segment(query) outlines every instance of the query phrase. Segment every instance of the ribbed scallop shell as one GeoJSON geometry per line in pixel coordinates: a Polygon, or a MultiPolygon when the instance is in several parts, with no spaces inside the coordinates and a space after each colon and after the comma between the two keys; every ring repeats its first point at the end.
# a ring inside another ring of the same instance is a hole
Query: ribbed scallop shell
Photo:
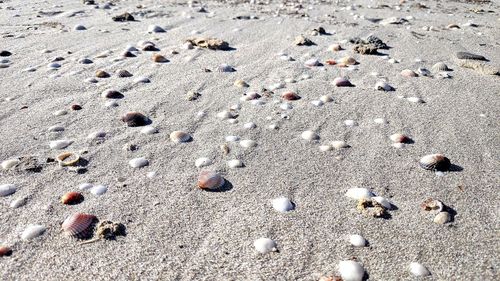
{"type": "Polygon", "coordinates": [[[290,101],[299,100],[301,98],[297,93],[293,92],[286,92],[281,95],[282,99],[290,101]]]}
{"type": "Polygon", "coordinates": [[[178,143],[182,143],[187,142],[191,140],[191,135],[183,131],[175,131],[170,134],[170,139],[174,142],[178,143]]]}
{"type": "Polygon", "coordinates": [[[93,223],[97,220],[97,217],[93,215],[80,213],[77,213],[67,217],[61,226],[66,235],[80,238],[88,236],[88,231],[93,223]]]}
{"type": "Polygon", "coordinates": [[[450,169],[451,163],[449,159],[442,154],[430,154],[432,155],[427,155],[421,158],[419,162],[420,167],[427,170],[446,171],[450,169]]]}
{"type": "Polygon", "coordinates": [[[147,125],[147,124],[149,120],[146,116],[141,113],[137,112],[129,112],[124,115],[121,118],[123,122],[127,123],[127,126],[132,127],[142,126],[147,125]]]}
{"type": "Polygon", "coordinates": [[[118,77],[123,78],[129,77],[133,76],[130,72],[126,70],[120,69],[121,70],[117,70],[116,73],[118,77]]]}
{"type": "Polygon", "coordinates": [[[68,192],[61,197],[61,202],[62,204],[71,205],[77,204],[83,201],[84,200],[84,196],[81,193],[77,192],[68,192]]]}
{"type": "Polygon", "coordinates": [[[198,187],[202,189],[217,189],[223,186],[225,182],[224,178],[218,173],[213,171],[203,171],[199,173],[198,182],[198,187]]]}

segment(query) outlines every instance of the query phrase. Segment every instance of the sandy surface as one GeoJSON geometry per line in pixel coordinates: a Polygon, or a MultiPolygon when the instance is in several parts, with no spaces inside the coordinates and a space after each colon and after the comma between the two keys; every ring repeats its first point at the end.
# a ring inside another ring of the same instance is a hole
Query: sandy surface
{"type": "Polygon", "coordinates": [[[368,280],[417,280],[408,270],[409,262],[421,262],[433,274],[424,280],[498,280],[499,248],[499,135],[500,81],[498,76],[485,75],[456,65],[454,59],[456,51],[468,51],[486,56],[492,65],[500,65],[498,3],[471,4],[448,1],[421,1],[430,9],[418,9],[409,2],[396,9],[398,1],[355,1],[336,4],[305,4],[303,10],[287,6],[277,15],[278,5],[206,3],[207,13],[200,13],[183,3],[158,5],[157,1],[115,1],[111,9],[95,8],[77,1],[1,1],[0,6],[0,48],[13,54],[2,58],[9,67],[0,69],[0,160],[33,155],[42,162],[60,152],[49,148],[49,140],[71,139],[75,142],[64,151],[89,151],[82,156],[88,161],[87,173],[77,174],[49,163],[38,173],[10,170],[0,172],[0,184],[14,183],[19,188],[15,194],[0,198],[0,243],[13,248],[13,255],[0,258],[1,280],[139,280],[311,280],[338,274],[337,263],[355,257],[365,268],[368,280]],[[62,220],[76,212],[92,213],[100,219],[124,223],[127,228],[127,236],[85,245],[60,233],[62,220]],[[354,186],[371,188],[374,192],[391,200],[398,210],[390,210],[391,219],[369,218],[356,210],[356,202],[343,195],[354,186]],[[193,164],[198,157],[209,157],[215,163],[205,169],[219,170],[229,183],[225,192],[204,192],[195,186],[200,169],[193,164]],[[379,51],[399,61],[393,65],[383,56],[354,54],[349,37],[376,35],[393,48],[379,51]],[[137,57],[112,62],[129,43],[134,45],[141,40],[153,40],[170,62],[163,64],[152,63],[150,52],[139,52],[137,57]],[[440,200],[457,212],[452,223],[436,225],[432,216],[421,211],[419,204],[429,196],[440,200]],[[100,197],[83,190],[85,201],[72,207],[60,204],[59,197],[86,182],[106,185],[110,190],[100,197]],[[212,36],[228,41],[233,51],[183,50],[183,40],[195,36],[212,36]],[[148,114],[159,133],[149,136],[124,125],[119,116],[132,109],[148,114]],[[442,176],[418,167],[418,158],[431,153],[444,153],[456,167],[442,176]],[[399,73],[404,69],[430,68],[441,60],[453,69],[450,80],[431,77],[404,78],[399,73]],[[263,99],[267,104],[260,106],[238,101],[243,93],[272,85],[290,78],[297,80],[263,99]],[[347,68],[328,66],[307,68],[302,65],[307,58],[338,59],[348,54],[354,56],[361,64],[347,68]],[[95,84],[84,82],[98,70],[128,69],[134,77],[101,79],[95,84]],[[303,96],[283,120],[278,96],[289,89],[303,96]],[[258,147],[246,149],[229,142],[230,154],[222,155],[220,148],[229,134],[257,141],[258,147]],[[254,249],[253,240],[266,236],[277,241],[279,253],[259,254],[254,249]],[[107,108],[99,93],[108,88],[119,89],[125,96],[116,108],[107,108]],[[295,210],[285,214],[274,211],[269,200],[286,195],[297,205],[295,210]],[[48,231],[31,241],[23,241],[19,234],[30,224],[44,224],[48,231]],[[415,142],[401,149],[393,148],[388,137],[397,131],[409,135],[415,142]],[[241,102],[236,125],[217,118],[215,114],[241,102]],[[320,152],[319,145],[343,139],[352,147],[338,151],[320,152]],[[186,130],[194,141],[177,145],[168,139],[173,130],[186,130]],[[363,19],[395,17],[408,17],[408,23],[385,26],[363,19]],[[370,73],[377,72],[397,89],[392,93],[373,89],[378,79],[370,73]],[[347,242],[350,234],[361,234],[369,241],[369,247],[355,248],[347,242]],[[337,76],[347,76],[356,87],[338,88],[330,83],[337,76]],[[294,37],[302,33],[318,45],[308,47],[293,45],[294,37]],[[136,22],[112,22],[111,17],[126,11],[133,13],[136,22]],[[138,157],[148,158],[150,165],[140,169],[130,168],[128,160],[138,157]],[[299,137],[304,130],[315,130],[321,137],[317,143],[308,142],[299,137]],[[60,70],[48,70],[46,65],[52,57],[64,56],[60,70]],[[329,93],[335,101],[316,108],[310,102],[329,93]],[[219,63],[231,64],[237,71],[228,74],[215,71],[219,63]],[[102,141],[88,140],[87,134],[101,130],[108,134],[102,141]],[[145,33],[150,23],[164,27],[168,32],[152,34],[145,33]],[[226,160],[241,159],[246,167],[229,170],[226,160]],[[309,36],[310,29],[322,26],[332,35],[309,36]],[[8,207],[12,200],[28,196],[27,204],[18,208],[8,207]],[[198,91],[202,96],[196,101],[186,101],[187,91],[198,91]],[[241,89],[232,85],[237,78],[249,83],[251,88],[241,89]],[[326,48],[340,41],[345,50],[335,53],[326,48]],[[133,83],[137,76],[150,76],[150,84],[133,83]],[[352,128],[344,126],[344,119],[354,119],[360,125],[352,128]],[[55,124],[66,128],[57,134],[46,130],[55,124]],[[132,152],[121,149],[128,142],[140,147],[132,152]],[[254,130],[244,129],[242,124],[251,121],[258,125],[254,130]],[[252,15],[259,19],[233,20],[238,15],[252,15]],[[420,97],[425,103],[411,103],[404,97],[420,97]],[[108,58],[95,58],[101,51],[112,50],[108,58]],[[95,63],[84,65],[76,61],[85,56],[95,63]],[[295,61],[280,60],[280,52],[293,57],[295,61]],[[68,108],[75,102],[84,108],[78,112],[68,108]],[[67,116],[53,116],[53,111],[68,110],[67,116]],[[88,30],[72,31],[75,24],[83,24],[88,30]],[[375,124],[374,118],[386,118],[389,124],[375,124]],[[461,29],[446,29],[451,22],[460,25],[461,29]],[[37,67],[35,72],[22,71],[30,66],[37,67]],[[195,117],[203,109],[207,117],[195,117]],[[72,10],[81,12],[68,18],[72,10]],[[463,25],[472,21],[477,27],[463,25]],[[486,12],[470,12],[476,8],[486,12]]]}

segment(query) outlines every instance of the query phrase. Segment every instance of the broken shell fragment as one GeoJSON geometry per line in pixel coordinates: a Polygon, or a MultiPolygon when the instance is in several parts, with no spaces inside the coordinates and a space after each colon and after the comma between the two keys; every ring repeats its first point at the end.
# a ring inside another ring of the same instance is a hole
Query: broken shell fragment
{"type": "Polygon", "coordinates": [[[66,218],[62,224],[62,229],[66,235],[79,238],[87,237],[89,235],[88,231],[93,223],[97,220],[97,217],[93,215],[81,213],[76,213],[66,218]]]}
{"type": "Polygon", "coordinates": [[[80,160],[80,156],[76,153],[72,152],[63,152],[56,157],[56,159],[59,163],[59,165],[63,167],[68,166],[73,166],[77,164],[80,160]]]}
{"type": "Polygon", "coordinates": [[[53,141],[50,141],[49,146],[50,148],[55,149],[63,149],[67,147],[73,143],[73,141],[71,140],[57,140],[53,141]]]}
{"type": "Polygon", "coordinates": [[[260,238],[254,241],[254,246],[257,251],[262,254],[266,254],[270,252],[277,252],[277,245],[275,241],[271,239],[267,238],[260,238]]]}
{"type": "Polygon", "coordinates": [[[136,112],[128,112],[121,117],[122,121],[126,123],[128,127],[132,127],[143,126],[147,125],[149,122],[149,118],[148,118],[144,115],[142,113],[136,112]]]}
{"type": "Polygon", "coordinates": [[[192,138],[189,134],[183,131],[175,131],[171,133],[170,136],[171,141],[175,142],[176,143],[180,143],[189,142],[192,138]]]}
{"type": "Polygon", "coordinates": [[[362,188],[354,187],[355,188],[351,188],[346,192],[345,196],[357,200],[364,199],[368,199],[374,196],[375,196],[371,191],[366,188],[362,188]]]}
{"type": "Polygon", "coordinates": [[[218,173],[213,171],[203,171],[199,173],[198,182],[198,187],[202,189],[206,189],[211,190],[217,189],[223,186],[225,182],[224,178],[218,173]]]}
{"type": "Polygon", "coordinates": [[[332,141],[331,144],[333,148],[338,149],[347,148],[350,146],[344,141],[332,141]]]}
{"type": "Polygon", "coordinates": [[[443,171],[448,171],[451,166],[451,163],[449,159],[442,154],[430,154],[432,155],[427,155],[421,158],[419,162],[420,167],[427,170],[433,170],[440,171],[445,172],[443,171]]]}
{"type": "Polygon", "coordinates": [[[444,204],[440,201],[432,198],[429,198],[422,202],[422,203],[420,206],[422,210],[426,211],[437,212],[437,213],[441,212],[444,208],[444,204]]]}
{"type": "Polygon", "coordinates": [[[77,204],[83,201],[84,200],[84,196],[81,193],[77,192],[68,192],[61,197],[61,202],[62,204],[71,205],[77,204]]]}
{"type": "Polygon", "coordinates": [[[162,55],[158,54],[155,54],[152,56],[152,60],[155,62],[160,63],[164,63],[170,61],[162,55]]]}
{"type": "Polygon", "coordinates": [[[7,170],[12,168],[18,165],[21,161],[18,159],[10,159],[3,161],[0,165],[3,168],[1,169],[7,170]]]}

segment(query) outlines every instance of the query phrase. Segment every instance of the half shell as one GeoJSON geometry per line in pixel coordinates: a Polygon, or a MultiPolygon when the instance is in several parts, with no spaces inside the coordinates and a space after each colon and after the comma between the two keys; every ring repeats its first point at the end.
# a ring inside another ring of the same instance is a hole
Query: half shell
{"type": "Polygon", "coordinates": [[[80,238],[85,237],[89,235],[88,231],[93,223],[97,220],[97,217],[93,215],[81,213],[76,213],[66,218],[62,225],[62,228],[66,235],[80,238]]]}
{"type": "Polygon", "coordinates": [[[73,166],[77,164],[80,160],[80,156],[76,153],[72,152],[63,152],[56,157],[56,159],[59,163],[60,166],[73,166]]]}
{"type": "Polygon", "coordinates": [[[61,197],[61,202],[62,204],[71,205],[77,204],[83,201],[84,200],[84,196],[81,193],[77,192],[68,192],[61,197]]]}
{"type": "Polygon", "coordinates": [[[203,171],[199,173],[198,182],[198,187],[202,189],[207,189],[212,190],[217,189],[223,186],[225,182],[224,178],[218,173],[213,171],[203,171]]]}
{"type": "Polygon", "coordinates": [[[275,241],[271,239],[267,238],[260,238],[254,241],[254,246],[257,251],[262,254],[265,254],[271,252],[277,252],[277,245],[275,241]]]}
{"type": "Polygon", "coordinates": [[[22,232],[21,237],[22,240],[31,240],[37,237],[42,235],[46,230],[46,227],[42,225],[28,225],[26,229],[22,232]]]}
{"type": "Polygon", "coordinates": [[[121,118],[123,122],[127,123],[127,126],[132,127],[143,126],[148,124],[149,120],[146,116],[141,113],[137,112],[129,112],[124,115],[121,118]]]}
{"type": "Polygon", "coordinates": [[[177,143],[181,143],[188,142],[192,139],[191,135],[183,131],[175,131],[170,134],[170,138],[173,142],[177,143]]]}
{"type": "Polygon", "coordinates": [[[420,167],[427,170],[446,171],[448,171],[451,165],[451,163],[449,159],[442,154],[430,154],[432,155],[427,155],[421,158],[419,162],[420,167]]]}

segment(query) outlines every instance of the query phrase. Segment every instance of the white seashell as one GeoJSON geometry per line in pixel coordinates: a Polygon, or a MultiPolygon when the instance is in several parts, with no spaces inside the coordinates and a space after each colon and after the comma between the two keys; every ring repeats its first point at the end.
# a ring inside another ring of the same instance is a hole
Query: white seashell
{"type": "Polygon", "coordinates": [[[139,51],[136,47],[130,44],[126,46],[124,50],[127,51],[131,52],[135,52],[139,51]]]}
{"type": "Polygon", "coordinates": [[[199,168],[211,165],[212,164],[212,160],[208,158],[204,157],[200,158],[199,158],[195,160],[195,166],[199,168]]]}
{"type": "Polygon", "coordinates": [[[102,131],[95,131],[97,132],[90,133],[87,137],[88,139],[92,139],[103,138],[106,136],[106,132],[102,131]]]}
{"type": "Polygon", "coordinates": [[[257,146],[257,143],[256,142],[252,140],[247,139],[245,140],[240,141],[240,146],[244,148],[249,148],[257,146]]]}
{"type": "Polygon", "coordinates": [[[285,87],[285,83],[281,82],[280,82],[273,84],[268,87],[269,90],[272,91],[273,91],[284,88],[285,87]]]}
{"type": "Polygon", "coordinates": [[[349,260],[347,261],[343,261],[339,262],[339,272],[343,281],[362,281],[365,273],[364,269],[359,263],[354,261],[349,260]]]}
{"type": "Polygon", "coordinates": [[[231,124],[237,124],[239,121],[236,119],[228,119],[227,122],[231,124]]]}
{"type": "Polygon", "coordinates": [[[234,118],[234,115],[229,111],[226,110],[222,111],[218,113],[217,112],[217,117],[224,120],[227,119],[234,118]]]}
{"type": "Polygon", "coordinates": [[[392,205],[391,202],[387,199],[383,197],[379,196],[375,196],[371,198],[380,204],[385,208],[389,210],[392,209],[392,205]]]}
{"type": "Polygon", "coordinates": [[[320,151],[324,152],[333,150],[333,147],[330,145],[320,145],[319,148],[320,151]]]}
{"type": "Polygon", "coordinates": [[[73,141],[71,140],[56,140],[54,141],[50,141],[49,146],[52,149],[63,149],[67,147],[73,143],[73,141]]]}
{"type": "Polygon", "coordinates": [[[292,104],[288,103],[281,103],[280,106],[281,109],[285,110],[289,110],[293,109],[293,108],[292,104]]]}
{"type": "Polygon", "coordinates": [[[318,140],[320,138],[319,135],[312,131],[308,130],[309,131],[304,131],[301,135],[301,137],[305,140],[311,141],[318,140]]]}
{"type": "Polygon", "coordinates": [[[450,213],[446,212],[447,211],[442,211],[437,214],[433,220],[435,223],[440,224],[445,224],[451,221],[451,217],[450,213]]]}
{"type": "Polygon", "coordinates": [[[26,229],[22,232],[21,237],[22,240],[31,240],[37,237],[42,235],[46,230],[46,227],[42,225],[28,225],[26,229]]]}
{"type": "Polygon", "coordinates": [[[375,88],[376,90],[387,91],[393,91],[394,89],[394,88],[384,81],[380,81],[375,84],[375,88]]]}
{"type": "Polygon", "coordinates": [[[306,60],[304,64],[306,67],[310,67],[319,66],[320,64],[319,60],[315,58],[313,58],[306,60]]]}
{"type": "Polygon", "coordinates": [[[424,102],[421,98],[417,97],[408,97],[407,100],[414,103],[422,103],[424,102]]]}
{"type": "Polygon", "coordinates": [[[227,142],[235,142],[240,140],[240,137],[238,136],[226,136],[225,139],[227,142]]]}
{"type": "Polygon", "coordinates": [[[148,172],[146,176],[149,178],[154,178],[155,177],[157,173],[154,171],[150,172],[148,172]]]}
{"type": "Polygon", "coordinates": [[[65,130],[64,127],[58,126],[52,126],[48,128],[48,131],[51,132],[60,132],[65,130]]]}
{"type": "Polygon", "coordinates": [[[265,101],[261,100],[252,100],[249,102],[253,105],[264,105],[265,103],[265,101]]]}
{"type": "Polygon", "coordinates": [[[277,251],[277,246],[276,242],[271,239],[267,238],[260,238],[254,241],[254,246],[257,251],[262,254],[267,254],[265,253],[273,252],[277,251]]]}
{"type": "Polygon", "coordinates": [[[150,33],[162,33],[166,31],[161,27],[156,25],[155,25],[149,25],[147,30],[149,34],[150,33]]]}
{"type": "Polygon", "coordinates": [[[382,118],[375,118],[374,121],[375,123],[380,124],[387,124],[388,122],[386,119],[382,118]]]}
{"type": "Polygon", "coordinates": [[[271,124],[267,127],[270,128],[268,129],[275,130],[279,129],[279,126],[276,124],[271,124]]]}
{"type": "Polygon", "coordinates": [[[14,167],[20,163],[20,160],[18,159],[9,159],[4,161],[0,164],[0,166],[5,170],[7,170],[14,167]]]}
{"type": "Polygon", "coordinates": [[[190,42],[185,42],[181,47],[183,48],[181,49],[189,50],[194,48],[192,43],[190,42]]]}
{"type": "Polygon", "coordinates": [[[92,184],[88,183],[83,183],[81,184],[80,184],[78,188],[81,190],[87,190],[92,188],[93,186],[92,184]]]}
{"type": "Polygon", "coordinates": [[[345,119],[344,124],[349,127],[354,127],[358,125],[356,121],[352,120],[346,120],[345,119]]]}
{"type": "Polygon", "coordinates": [[[318,107],[323,105],[324,103],[320,100],[314,100],[310,102],[312,103],[310,104],[314,104],[313,105],[318,107]]]}
{"type": "Polygon", "coordinates": [[[95,195],[102,195],[107,192],[108,188],[106,186],[102,185],[97,185],[90,188],[90,192],[95,195]]]}
{"type": "Polygon", "coordinates": [[[230,109],[235,110],[240,110],[241,108],[241,104],[237,103],[239,104],[235,104],[230,107],[230,109]]]}
{"type": "Polygon", "coordinates": [[[427,268],[421,264],[416,262],[411,262],[409,268],[410,266],[410,272],[415,276],[422,277],[427,276],[431,274],[427,268]]]}
{"type": "Polygon", "coordinates": [[[129,163],[130,166],[134,168],[140,168],[149,165],[149,161],[146,159],[142,157],[138,157],[140,158],[135,158],[130,160],[129,163]]]}
{"type": "Polygon", "coordinates": [[[202,118],[206,116],[208,114],[204,111],[199,111],[196,113],[196,117],[198,118],[202,118]]]}
{"type": "Polygon", "coordinates": [[[134,82],[137,83],[150,83],[150,79],[146,77],[138,77],[134,79],[134,82]]]}
{"type": "Polygon", "coordinates": [[[321,96],[319,100],[323,102],[324,103],[332,102],[334,100],[333,97],[332,97],[329,95],[325,95],[321,96]]]}
{"type": "Polygon", "coordinates": [[[68,112],[65,110],[60,110],[53,112],[53,115],[56,116],[62,116],[67,114],[68,112]]]}
{"type": "Polygon", "coordinates": [[[356,235],[350,235],[349,240],[349,241],[353,246],[358,247],[364,247],[366,246],[366,242],[365,238],[364,238],[360,235],[354,234],[356,235]]]}
{"type": "Polygon", "coordinates": [[[249,101],[253,100],[258,99],[262,96],[256,92],[246,92],[248,93],[244,93],[243,96],[240,97],[240,101],[249,101]]]}
{"type": "Polygon", "coordinates": [[[350,146],[344,141],[332,141],[331,143],[332,147],[334,147],[336,149],[348,148],[350,146]]]}
{"type": "Polygon", "coordinates": [[[147,126],[143,128],[142,128],[140,132],[144,134],[151,135],[157,133],[158,131],[155,127],[151,126],[147,126]]]}
{"type": "Polygon", "coordinates": [[[230,168],[239,168],[244,166],[242,161],[241,161],[237,159],[235,159],[227,161],[227,166],[230,168]]]}
{"type": "Polygon", "coordinates": [[[273,199],[271,202],[273,207],[276,211],[284,213],[290,211],[294,209],[294,205],[288,198],[284,197],[278,197],[280,198],[273,199]]]}
{"type": "Polygon", "coordinates": [[[405,143],[392,143],[391,145],[396,148],[401,149],[407,146],[406,145],[405,143]]]}
{"type": "Polygon", "coordinates": [[[53,70],[60,68],[62,66],[58,63],[54,62],[50,63],[46,66],[50,69],[53,70]]]}
{"type": "Polygon", "coordinates": [[[252,122],[247,122],[249,123],[246,123],[242,126],[246,129],[253,129],[257,127],[256,124],[252,122]]]}
{"type": "Polygon", "coordinates": [[[362,188],[354,187],[355,188],[351,188],[346,192],[345,196],[356,200],[363,199],[367,199],[371,198],[375,196],[371,191],[366,188],[362,188]]]}
{"type": "Polygon", "coordinates": [[[17,188],[14,184],[1,184],[0,187],[0,197],[8,196],[16,192],[17,188]]]}
{"type": "Polygon", "coordinates": [[[13,208],[18,208],[26,204],[27,202],[27,197],[22,197],[20,198],[15,199],[10,203],[10,207],[13,208]]]}
{"type": "Polygon", "coordinates": [[[85,82],[92,83],[97,83],[99,82],[96,78],[90,77],[92,78],[88,78],[84,80],[85,82]]]}

